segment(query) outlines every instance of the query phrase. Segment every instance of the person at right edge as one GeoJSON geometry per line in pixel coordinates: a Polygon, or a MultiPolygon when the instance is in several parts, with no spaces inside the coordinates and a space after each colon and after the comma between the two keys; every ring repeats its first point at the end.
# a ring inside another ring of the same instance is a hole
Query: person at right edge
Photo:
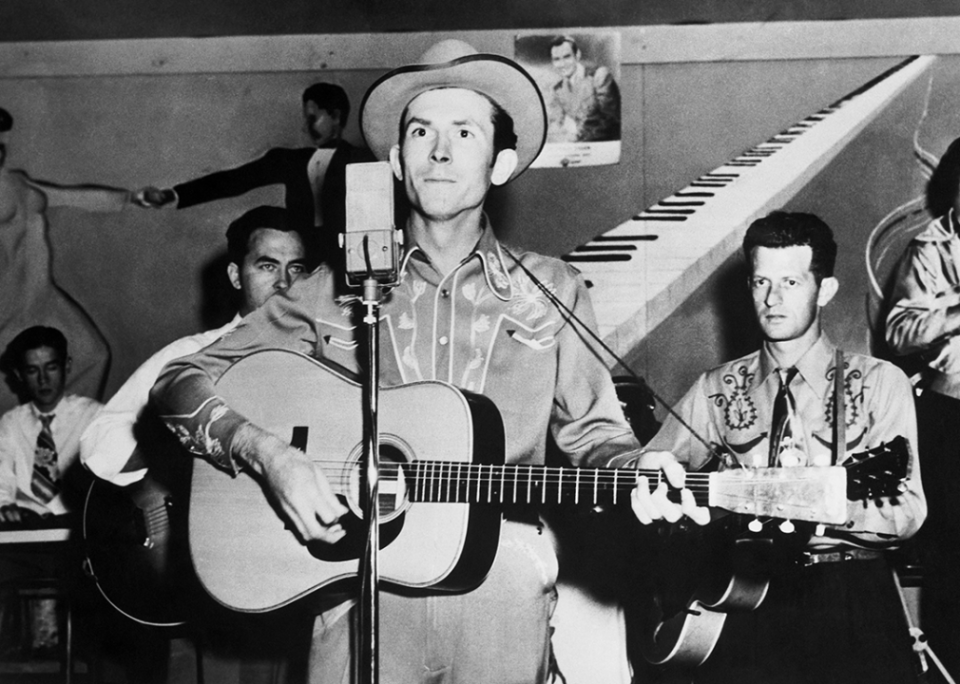
{"type": "MultiPolygon", "coordinates": [[[[714,650],[702,665],[687,672],[664,672],[664,681],[729,684],[899,683],[916,681],[916,663],[906,618],[885,552],[915,534],[925,519],[926,509],[916,452],[916,423],[910,382],[894,364],[862,354],[843,352],[842,394],[835,393],[837,350],[822,329],[821,311],[834,297],[840,284],[834,275],[837,248],[831,229],[814,214],[776,211],[750,224],[741,246],[748,268],[748,283],[763,342],[759,350],[703,373],[675,409],[692,430],[670,415],[646,448],[672,452],[693,471],[702,468],[715,451],[721,454],[725,468],[763,469],[769,467],[850,465],[864,452],[901,443],[909,454],[905,476],[891,468],[890,495],[857,497],[846,504],[847,522],[833,525],[765,523],[753,548],[759,556],[740,568],[748,576],[763,568],[759,579],[769,583],[766,596],[755,610],[729,611],[714,650]],[[844,406],[842,431],[835,428],[836,405],[844,406]],[[763,550],[769,536],[772,554],[763,550]],[[843,434],[843,442],[835,446],[837,433],[843,434]]],[[[705,575],[722,564],[722,557],[714,555],[703,566],[705,575]]]]}
{"type": "Polygon", "coordinates": [[[954,679],[960,671],[960,475],[960,299],[960,212],[960,137],[950,144],[927,185],[927,208],[933,219],[909,244],[902,257],[895,277],[886,324],[886,340],[893,352],[923,366],[917,400],[919,454],[925,473],[925,489],[929,503],[929,519],[916,540],[923,571],[920,624],[934,653],[954,679]]]}

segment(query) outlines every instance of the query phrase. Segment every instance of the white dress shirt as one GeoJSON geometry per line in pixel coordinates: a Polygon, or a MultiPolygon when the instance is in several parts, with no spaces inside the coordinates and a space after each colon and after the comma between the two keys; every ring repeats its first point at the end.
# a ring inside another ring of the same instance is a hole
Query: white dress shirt
{"type": "MultiPolygon", "coordinates": [[[[14,503],[42,514],[62,514],[67,512],[59,494],[46,504],[33,495],[31,485],[37,439],[41,430],[40,413],[32,401],[14,408],[0,417],[0,506],[14,503]]],[[[80,436],[102,406],[94,399],[73,395],[64,395],[51,413],[55,416],[50,426],[58,456],[57,460],[59,475],[63,475],[76,459],[79,451],[80,436]]]]}

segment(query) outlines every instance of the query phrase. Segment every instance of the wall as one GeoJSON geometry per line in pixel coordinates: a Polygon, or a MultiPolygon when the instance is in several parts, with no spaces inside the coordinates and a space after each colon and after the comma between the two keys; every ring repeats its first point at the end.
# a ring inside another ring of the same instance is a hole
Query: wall
{"type": "MultiPolygon", "coordinates": [[[[57,43],[0,44],[0,104],[12,112],[17,122],[9,143],[9,165],[60,183],[98,182],[132,188],[147,184],[164,185],[244,162],[274,145],[303,145],[298,96],[304,86],[319,79],[342,83],[357,105],[368,83],[391,66],[411,61],[441,35],[419,34],[57,43]]],[[[618,166],[559,170],[531,170],[491,200],[491,214],[501,236],[516,244],[557,255],[612,227],[730,157],[848,92],[897,60],[893,55],[950,50],[957,20],[912,20],[903,22],[853,22],[705,27],[620,28],[623,44],[622,88],[625,114],[623,156],[618,166]]],[[[114,360],[107,388],[109,395],[146,356],[166,342],[208,324],[210,270],[223,250],[223,231],[230,220],[252,204],[280,201],[276,191],[181,211],[128,209],[118,215],[90,214],[71,209],[51,210],[49,232],[57,280],[94,316],[114,351],[114,360]]],[[[456,33],[484,50],[511,54],[514,31],[456,33]]],[[[730,347],[703,335],[700,353],[691,348],[688,370],[725,358],[730,347]]],[[[660,348],[652,342],[633,355],[637,371],[647,373],[660,364],[660,348]]],[[[708,323],[695,316],[688,323],[700,329],[719,329],[717,304],[707,297],[699,302],[708,323]]],[[[666,380],[665,396],[674,397],[687,382],[684,373],[666,380]]],[[[346,137],[358,141],[354,116],[346,137]]],[[[671,326],[687,316],[682,309],[671,326]]]]}

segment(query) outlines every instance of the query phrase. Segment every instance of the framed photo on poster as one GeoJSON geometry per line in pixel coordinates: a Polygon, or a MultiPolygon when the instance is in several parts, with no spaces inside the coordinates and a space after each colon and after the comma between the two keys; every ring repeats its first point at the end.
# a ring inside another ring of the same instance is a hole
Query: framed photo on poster
{"type": "Polygon", "coordinates": [[[608,31],[584,33],[542,33],[518,35],[515,41],[515,59],[527,69],[540,88],[547,110],[548,127],[546,145],[532,167],[564,167],[615,164],[619,162],[621,145],[620,48],[620,32],[608,31]]]}

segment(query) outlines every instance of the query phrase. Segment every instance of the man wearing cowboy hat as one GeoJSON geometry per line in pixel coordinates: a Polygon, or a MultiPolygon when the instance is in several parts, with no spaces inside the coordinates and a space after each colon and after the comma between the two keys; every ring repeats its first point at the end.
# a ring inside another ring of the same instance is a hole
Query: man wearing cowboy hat
{"type": "MultiPolygon", "coordinates": [[[[507,463],[543,465],[548,431],[572,465],[600,467],[617,462],[664,469],[672,485],[683,487],[683,470],[666,452],[639,454],[639,446],[624,419],[605,365],[585,344],[568,311],[592,326],[593,314],[586,288],[576,271],[560,260],[508,248],[497,241],[482,209],[489,187],[505,184],[521,173],[538,154],[545,137],[545,108],[535,83],[521,67],[500,55],[480,54],[461,41],[442,41],[423,55],[418,63],[388,72],[369,89],[361,108],[361,125],[368,145],[378,158],[388,160],[411,205],[398,286],[391,290],[382,308],[381,383],[387,387],[423,380],[442,380],[493,399],[504,421],[507,463]],[[551,291],[567,311],[560,311],[542,291],[551,291]]],[[[358,369],[355,315],[341,295],[342,278],[324,266],[247,318],[231,336],[193,356],[168,365],[152,394],[167,422],[189,449],[231,472],[245,466],[259,476],[300,538],[336,543],[346,534],[338,520],[346,512],[317,464],[279,438],[251,424],[216,395],[213,383],[239,357],[264,347],[291,349],[358,369]]],[[[481,586],[463,593],[398,595],[385,586],[380,594],[380,679],[385,682],[544,682],[550,662],[549,621],[553,606],[557,562],[551,541],[542,532],[535,513],[507,513],[495,562],[481,586]]],[[[351,678],[349,602],[340,602],[322,613],[315,624],[310,668],[312,682],[348,682],[351,678]]],[[[669,502],[662,486],[652,496],[644,480],[634,492],[633,507],[641,522],[689,514],[702,523],[705,510],[695,507],[689,491],[683,490],[683,507],[669,502]]],[[[429,430],[439,429],[423,416],[429,430]]]]}

